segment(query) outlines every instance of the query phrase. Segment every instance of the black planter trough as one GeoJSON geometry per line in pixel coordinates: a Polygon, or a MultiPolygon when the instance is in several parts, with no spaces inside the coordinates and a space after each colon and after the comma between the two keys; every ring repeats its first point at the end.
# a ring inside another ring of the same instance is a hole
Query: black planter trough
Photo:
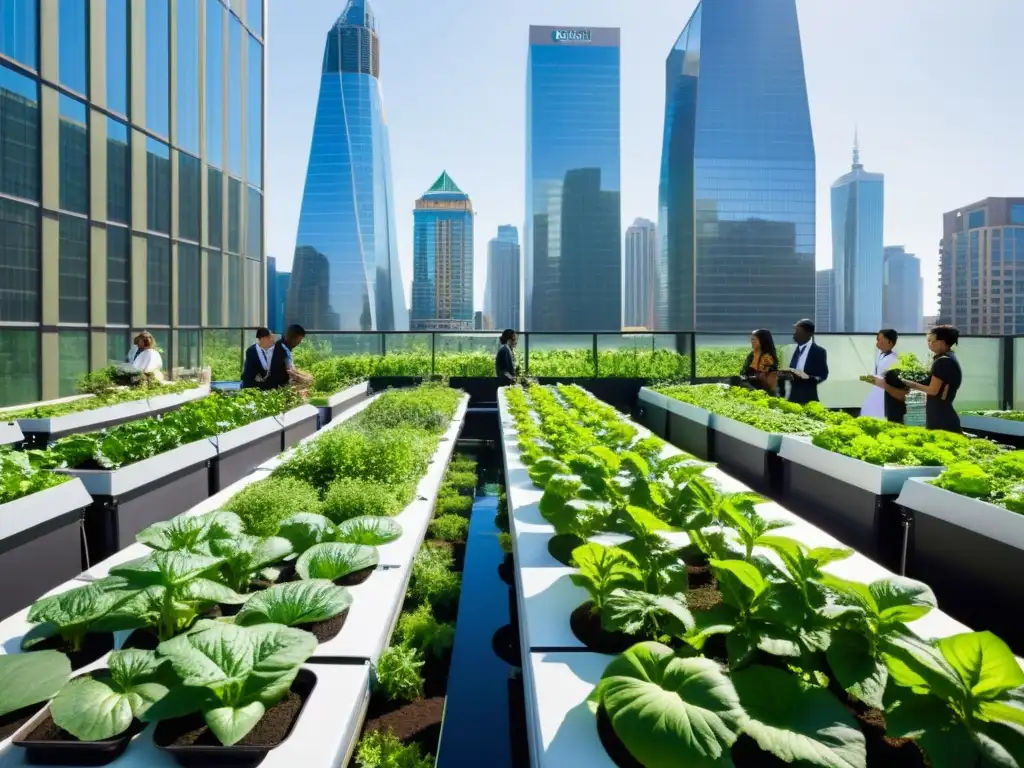
{"type": "Polygon", "coordinates": [[[665,413],[662,432],[657,432],[658,423],[656,419],[653,427],[648,426],[653,432],[682,450],[702,460],[712,460],[715,453],[715,434],[712,428],[712,414],[706,410],[644,388],[640,393],[642,407],[647,408],[650,403],[657,409],[663,409],[665,413]]]}
{"type": "Polygon", "coordinates": [[[963,496],[933,485],[920,478],[912,478],[905,483],[897,501],[909,519],[906,553],[906,575],[929,584],[935,593],[942,610],[968,625],[991,630],[1001,637],[1019,654],[1024,654],[1024,624],[1020,620],[1021,597],[1024,593],[1024,569],[1020,566],[1024,553],[1024,515],[981,500],[963,496]]]}
{"type": "Polygon", "coordinates": [[[1024,448],[1024,421],[1005,419],[994,416],[974,415],[976,416],[960,416],[961,424],[964,430],[979,437],[995,441],[1019,449],[1024,448]]]}
{"type": "Polygon", "coordinates": [[[774,495],[782,491],[782,462],[778,454],[783,435],[764,431],[747,424],[712,413],[709,426],[713,429],[711,458],[724,470],[757,490],[774,495]]]}
{"type": "MultiPolygon", "coordinates": [[[[258,466],[281,453],[283,441],[283,427],[278,417],[270,416],[209,439],[215,449],[215,457],[213,461],[208,492],[211,496],[249,474],[258,466]]],[[[314,408],[313,423],[315,432],[315,410],[314,408]]]]}
{"type": "Polygon", "coordinates": [[[56,586],[78,575],[83,569],[81,550],[81,512],[93,502],[82,481],[75,478],[56,486],[7,503],[0,506],[0,618],[22,609],[56,586]]]}
{"type": "Polygon", "coordinates": [[[275,417],[282,428],[280,451],[286,450],[317,431],[319,413],[316,407],[309,405],[303,405],[275,417]]]}
{"type": "Polygon", "coordinates": [[[203,439],[136,463],[114,470],[67,470],[68,474],[79,478],[92,497],[92,503],[85,512],[84,527],[89,565],[93,565],[134,543],[136,534],[153,523],[167,520],[203,501],[210,495],[210,471],[217,454],[212,440],[203,439]]]}
{"type": "Polygon", "coordinates": [[[318,407],[320,415],[319,428],[325,426],[343,413],[366,399],[370,395],[368,382],[364,381],[336,393],[326,398],[326,404],[318,407]]]}
{"type": "Polygon", "coordinates": [[[902,516],[895,502],[906,481],[914,477],[934,477],[942,471],[942,467],[883,467],[857,460],[813,445],[808,437],[784,435],[778,455],[783,459],[783,498],[785,505],[810,523],[822,529],[842,542],[891,570],[899,570],[903,536],[902,516]]]}
{"type": "Polygon", "coordinates": [[[632,415],[633,419],[659,437],[664,439],[668,433],[668,424],[669,414],[667,396],[645,387],[639,391],[637,404],[632,415]]]}
{"type": "Polygon", "coordinates": [[[429,376],[421,376],[417,377],[405,376],[377,376],[368,378],[369,394],[380,392],[390,388],[401,388],[417,386],[430,378],[429,376]]]}

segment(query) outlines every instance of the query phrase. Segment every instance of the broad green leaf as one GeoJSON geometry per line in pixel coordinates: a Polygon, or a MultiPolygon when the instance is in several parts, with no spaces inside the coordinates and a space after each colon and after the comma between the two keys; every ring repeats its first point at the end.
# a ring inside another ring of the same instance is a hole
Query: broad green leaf
{"type": "MultiPolygon", "coordinates": [[[[961,768],[979,765],[979,749],[966,727],[959,723],[943,729],[935,728],[923,733],[915,742],[927,756],[932,768],[961,768]]],[[[999,766],[999,768],[1018,768],[1019,763],[997,762],[985,766],[999,766]]]]}
{"type": "Polygon", "coordinates": [[[302,580],[323,579],[335,581],[351,573],[369,568],[375,568],[379,561],[378,551],[373,547],[335,542],[328,542],[313,546],[301,555],[296,564],[296,571],[302,580]]]}
{"type": "Polygon", "coordinates": [[[244,603],[249,599],[248,595],[239,594],[222,583],[205,578],[198,578],[184,585],[180,591],[180,596],[188,600],[220,604],[235,605],[244,603]]]}
{"type": "Polygon", "coordinates": [[[877,605],[880,618],[886,622],[899,622],[908,623],[921,618],[937,606],[937,600],[931,589],[923,583],[903,577],[896,576],[874,582],[868,587],[877,605]]]}
{"type": "Polygon", "coordinates": [[[266,712],[266,707],[261,702],[255,701],[240,707],[221,707],[210,710],[204,713],[204,718],[213,733],[224,746],[232,746],[242,739],[259,721],[266,712]]]}
{"type": "Polygon", "coordinates": [[[934,696],[917,694],[908,688],[889,689],[886,694],[886,734],[892,738],[919,739],[925,732],[949,729],[955,722],[953,710],[942,700],[934,696]]]}
{"type": "Polygon", "coordinates": [[[647,768],[706,768],[731,765],[730,748],[748,719],[731,681],[714,661],[701,658],[682,658],[666,646],[651,641],[636,645],[610,663],[603,674],[598,694],[607,712],[614,731],[632,756],[647,768]]]}
{"type": "Polygon", "coordinates": [[[914,636],[905,634],[897,634],[882,638],[880,648],[892,681],[898,685],[924,691],[929,691],[941,698],[961,700],[966,696],[966,689],[958,674],[935,646],[914,636]]]}
{"type": "Polygon", "coordinates": [[[58,651],[41,651],[0,655],[0,717],[9,713],[31,705],[46,701],[56,695],[66,683],[71,673],[71,666],[68,657],[58,651]]]}
{"type": "Polygon", "coordinates": [[[27,650],[39,642],[58,634],[65,637],[78,636],[97,626],[98,622],[130,598],[132,592],[124,590],[125,581],[112,577],[44,598],[36,602],[29,610],[27,621],[38,624],[22,639],[22,648],[27,650]]]}
{"type": "Polygon", "coordinates": [[[574,584],[586,589],[597,607],[602,608],[609,595],[618,587],[639,586],[640,574],[636,560],[626,551],[617,547],[608,547],[591,542],[574,548],[572,555],[573,561],[579,570],[570,577],[574,584]]]}
{"type": "Polygon", "coordinates": [[[125,577],[131,586],[174,585],[183,584],[207,573],[223,564],[224,558],[198,554],[184,551],[155,552],[144,560],[113,567],[110,571],[111,575],[125,577]]]}
{"type": "Polygon", "coordinates": [[[706,611],[692,611],[694,626],[686,638],[689,643],[699,650],[701,649],[708,638],[713,635],[731,633],[736,628],[737,612],[723,604],[719,604],[706,611]]]}
{"type": "Polygon", "coordinates": [[[302,512],[294,515],[281,523],[279,530],[279,535],[291,542],[295,553],[301,554],[313,546],[324,542],[337,541],[337,528],[333,522],[325,516],[313,513],[302,512]]]}
{"type": "Polygon", "coordinates": [[[990,631],[964,633],[941,639],[936,644],[940,652],[955,670],[975,698],[991,700],[1012,689],[1024,685],[1024,673],[1007,645],[990,631]]]}
{"type": "Polygon", "coordinates": [[[605,605],[606,624],[612,629],[634,636],[648,630],[658,635],[668,635],[681,638],[694,626],[694,620],[685,600],[685,594],[673,595],[658,595],[638,590],[616,589],[608,598],[605,605]]]}
{"type": "Polygon", "coordinates": [[[188,550],[195,551],[203,551],[202,547],[211,540],[236,536],[244,533],[244,526],[240,517],[234,513],[226,511],[216,511],[200,515],[180,515],[170,520],[156,523],[140,531],[136,536],[136,540],[155,550],[164,551],[188,550]]]}
{"type": "Polygon", "coordinates": [[[754,739],[762,749],[789,763],[796,762],[826,768],[866,768],[866,741],[854,718],[827,689],[805,684],[792,674],[776,668],[755,665],[733,673],[732,678],[741,703],[750,717],[743,730],[754,739]]]}
{"type": "Polygon", "coordinates": [[[247,590],[252,580],[263,568],[280,562],[293,552],[292,543],[287,539],[279,536],[263,537],[240,534],[230,539],[212,540],[209,545],[213,554],[225,558],[224,573],[229,584],[239,590],[247,590]]]}
{"type": "Polygon", "coordinates": [[[391,518],[379,516],[361,516],[344,521],[338,527],[337,540],[342,542],[372,546],[380,546],[399,539],[402,534],[402,527],[398,522],[391,518]]]}
{"type": "MultiPolygon", "coordinates": [[[[974,743],[978,752],[987,760],[987,764],[1001,768],[1024,768],[1024,726],[1014,722],[993,723],[989,722],[976,722],[973,737],[974,743]]],[[[937,765],[933,760],[933,768],[937,765]]]]}
{"type": "Polygon", "coordinates": [[[626,508],[626,512],[633,522],[643,530],[648,532],[663,531],[672,531],[677,529],[664,521],[652,512],[645,508],[629,504],[626,508]]]}
{"type": "Polygon", "coordinates": [[[250,598],[235,618],[235,623],[241,626],[272,623],[293,626],[327,620],[342,613],[349,608],[352,602],[350,591],[327,580],[305,580],[277,585],[257,593],[250,598]]]}
{"type": "Polygon", "coordinates": [[[830,667],[840,685],[855,698],[876,709],[883,709],[883,697],[888,679],[888,671],[884,661],[873,654],[869,641],[864,635],[848,630],[839,630],[833,633],[831,643],[827,651],[827,658],[830,667]]]}
{"type": "Polygon", "coordinates": [[[997,700],[978,702],[976,714],[980,718],[992,722],[1000,722],[1013,723],[1024,728],[1024,687],[1007,692],[997,700]]]}
{"type": "Polygon", "coordinates": [[[818,547],[809,550],[806,555],[808,559],[816,561],[819,568],[821,568],[832,563],[841,561],[847,559],[853,555],[853,550],[846,548],[818,547]]]}
{"type": "Polygon", "coordinates": [[[717,560],[711,559],[709,563],[717,579],[724,598],[727,590],[731,593],[735,606],[746,605],[768,588],[768,583],[755,566],[742,560],[717,560]]]}

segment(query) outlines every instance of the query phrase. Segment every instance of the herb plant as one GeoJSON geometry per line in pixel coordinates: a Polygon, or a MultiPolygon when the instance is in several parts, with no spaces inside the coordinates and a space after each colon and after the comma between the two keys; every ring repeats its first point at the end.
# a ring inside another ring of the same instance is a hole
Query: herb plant
{"type": "Polygon", "coordinates": [[[30,453],[14,451],[0,445],[0,504],[4,504],[59,485],[69,481],[70,477],[45,470],[32,465],[30,453]]]}
{"type": "Polygon", "coordinates": [[[360,741],[356,754],[356,761],[360,768],[434,768],[435,762],[431,755],[424,756],[419,745],[414,742],[404,746],[392,730],[384,731],[368,731],[360,741]]]}
{"type": "Polygon", "coordinates": [[[469,522],[466,518],[456,514],[443,514],[431,521],[429,528],[432,538],[443,541],[458,542],[464,542],[468,538],[469,522]]]}
{"type": "Polygon", "coordinates": [[[399,644],[390,646],[382,652],[375,667],[376,687],[389,701],[412,701],[423,696],[424,680],[421,672],[424,662],[420,653],[408,645],[399,644]]]}
{"type": "Polygon", "coordinates": [[[371,480],[349,477],[343,477],[332,484],[326,492],[320,512],[336,523],[341,523],[352,518],[370,516],[381,516],[392,517],[400,513],[412,497],[412,485],[393,486],[371,480]]]}
{"type": "Polygon", "coordinates": [[[398,639],[403,643],[414,648],[426,656],[439,658],[453,646],[455,630],[454,624],[447,622],[439,622],[435,617],[429,604],[421,604],[414,611],[401,613],[396,630],[398,639]]]}
{"type": "Polygon", "coordinates": [[[246,534],[262,536],[272,536],[277,534],[281,522],[300,512],[319,513],[321,504],[316,488],[301,479],[273,475],[248,486],[233,496],[225,503],[224,508],[237,514],[243,522],[246,534]]]}

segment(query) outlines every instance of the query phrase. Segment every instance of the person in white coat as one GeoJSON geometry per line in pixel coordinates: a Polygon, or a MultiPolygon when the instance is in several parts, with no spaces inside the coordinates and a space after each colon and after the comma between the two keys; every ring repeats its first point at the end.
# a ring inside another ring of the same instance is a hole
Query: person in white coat
{"type": "Polygon", "coordinates": [[[143,331],[136,339],[138,351],[134,356],[130,364],[135,368],[143,373],[147,374],[157,381],[163,381],[162,369],[163,365],[162,357],[157,349],[154,337],[148,332],[143,331]]]}
{"type": "Polygon", "coordinates": [[[885,397],[885,373],[897,364],[898,358],[894,350],[898,337],[897,331],[893,329],[881,329],[876,336],[876,352],[873,376],[862,377],[863,380],[874,385],[871,389],[860,410],[860,416],[887,419],[885,397]]]}

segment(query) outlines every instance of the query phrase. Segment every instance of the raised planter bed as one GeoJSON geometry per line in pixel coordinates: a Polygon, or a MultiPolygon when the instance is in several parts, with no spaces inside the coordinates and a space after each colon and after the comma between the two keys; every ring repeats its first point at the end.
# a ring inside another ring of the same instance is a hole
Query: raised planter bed
{"type": "Polygon", "coordinates": [[[248,475],[264,462],[280,454],[282,450],[282,425],[277,416],[270,416],[210,438],[216,453],[210,477],[209,495],[213,495],[248,475]]]}
{"type": "Polygon", "coordinates": [[[665,439],[668,432],[669,409],[667,396],[645,387],[639,391],[637,406],[633,415],[634,419],[660,438],[665,439]]]}
{"type": "Polygon", "coordinates": [[[943,608],[966,623],[992,630],[1006,641],[1017,653],[1024,653],[1024,626],[1011,606],[1019,605],[1024,591],[1024,569],[1020,566],[1024,553],[1024,516],[988,502],[960,495],[933,485],[915,477],[904,484],[897,502],[910,516],[907,556],[907,575],[926,582],[933,588],[943,608]]]}
{"type": "MultiPolygon", "coordinates": [[[[93,502],[82,481],[77,478],[0,506],[0,598],[0,616],[5,616],[25,607],[59,584],[78,575],[82,569],[82,542],[81,513],[93,502]]],[[[0,637],[0,642],[6,642],[6,637],[0,637]]]]}
{"type": "Polygon", "coordinates": [[[965,415],[960,417],[961,424],[964,430],[981,437],[1012,446],[1019,449],[1024,447],[1024,422],[992,416],[965,415]]]}
{"type": "Polygon", "coordinates": [[[0,423],[0,446],[13,446],[20,443],[24,440],[24,436],[18,423],[13,422],[11,423],[0,423]]]}
{"type": "Polygon", "coordinates": [[[114,470],[69,470],[65,472],[80,479],[93,499],[85,514],[84,530],[87,544],[88,563],[96,563],[133,544],[137,533],[151,524],[168,519],[208,498],[210,494],[210,468],[218,453],[212,441],[203,439],[136,463],[114,470]]]}
{"type": "MultiPolygon", "coordinates": [[[[704,460],[712,460],[715,454],[714,433],[712,426],[713,415],[709,411],[663,395],[661,403],[667,412],[664,434],[659,434],[662,438],[686,452],[704,460]]],[[[645,389],[641,391],[641,398],[645,397],[644,393],[650,391],[645,389]]]]}
{"type": "Polygon", "coordinates": [[[943,467],[884,467],[870,464],[814,446],[808,437],[786,435],[782,437],[779,455],[783,460],[783,498],[808,521],[834,536],[844,544],[878,561],[890,569],[898,570],[902,544],[902,518],[895,500],[907,480],[914,477],[936,477],[943,467]]]}
{"type": "Polygon", "coordinates": [[[321,419],[321,428],[339,417],[347,410],[365,400],[370,394],[368,383],[364,381],[347,388],[328,397],[326,405],[318,407],[321,419]]]}
{"type": "Polygon", "coordinates": [[[281,450],[287,450],[302,440],[317,432],[319,412],[315,406],[309,405],[302,405],[276,417],[282,428],[281,450]]]}
{"type": "Polygon", "coordinates": [[[734,419],[712,414],[710,424],[713,431],[711,458],[736,477],[751,484],[755,489],[762,489],[774,493],[782,490],[782,464],[778,454],[783,435],[766,432],[734,419]]]}

